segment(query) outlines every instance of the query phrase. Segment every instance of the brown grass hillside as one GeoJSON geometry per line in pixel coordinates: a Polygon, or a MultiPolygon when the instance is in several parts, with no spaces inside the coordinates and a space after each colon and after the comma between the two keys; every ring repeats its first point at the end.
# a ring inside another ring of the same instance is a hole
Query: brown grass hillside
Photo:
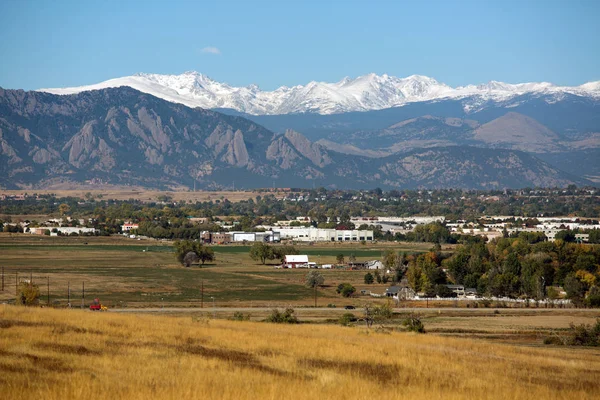
{"type": "Polygon", "coordinates": [[[510,112],[481,126],[475,130],[474,139],[484,142],[489,145],[532,152],[540,152],[557,151],[558,136],[552,131],[532,118],[515,112],[510,112]]]}
{"type": "Polygon", "coordinates": [[[600,397],[600,351],[593,349],[535,348],[495,344],[484,341],[440,337],[432,334],[420,335],[396,332],[388,334],[368,332],[363,328],[349,328],[319,325],[279,325],[263,323],[197,319],[192,317],[127,316],[71,310],[31,309],[0,305],[0,392],[5,399],[190,399],[195,398],[252,399],[409,398],[445,399],[591,399],[600,397]]]}

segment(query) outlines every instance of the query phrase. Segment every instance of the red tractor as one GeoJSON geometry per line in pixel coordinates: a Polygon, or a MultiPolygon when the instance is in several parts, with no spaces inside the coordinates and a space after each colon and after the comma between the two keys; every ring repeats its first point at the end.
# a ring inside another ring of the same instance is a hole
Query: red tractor
{"type": "Polygon", "coordinates": [[[91,311],[107,311],[108,309],[107,307],[102,305],[99,300],[98,298],[95,298],[93,302],[91,303],[89,308],[90,308],[91,311]]]}

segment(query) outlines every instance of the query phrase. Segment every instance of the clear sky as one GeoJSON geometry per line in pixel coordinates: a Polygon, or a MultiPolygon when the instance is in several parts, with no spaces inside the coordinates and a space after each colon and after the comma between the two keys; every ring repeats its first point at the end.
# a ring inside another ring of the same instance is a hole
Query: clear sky
{"type": "Polygon", "coordinates": [[[576,85],[600,79],[600,0],[442,1],[352,1],[348,0],[264,1],[157,1],[153,0],[89,1],[85,0],[63,1],[0,0],[0,87],[30,89],[84,85],[141,72],[178,74],[192,69],[233,85],[257,84],[265,90],[317,81],[337,81],[346,76],[354,77],[372,72],[403,77],[413,74],[426,75],[453,86],[497,80],[511,83],[547,81],[561,85],[576,85]]]}

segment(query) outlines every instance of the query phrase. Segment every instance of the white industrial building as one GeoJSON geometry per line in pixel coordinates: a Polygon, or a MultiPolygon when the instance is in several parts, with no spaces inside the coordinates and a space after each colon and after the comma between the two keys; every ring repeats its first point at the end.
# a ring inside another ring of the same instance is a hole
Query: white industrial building
{"type": "Polygon", "coordinates": [[[88,234],[97,232],[95,228],[79,227],[35,227],[30,229],[30,234],[43,234],[47,230],[51,231],[55,230],[59,233],[63,235],[68,235],[73,233],[80,234],[88,234]]]}
{"type": "Polygon", "coordinates": [[[373,230],[347,230],[325,229],[316,228],[312,227],[308,228],[291,228],[274,228],[274,233],[279,233],[281,239],[285,239],[310,242],[355,241],[373,241],[373,230]]]}
{"type": "Polygon", "coordinates": [[[356,216],[350,218],[350,222],[351,222],[358,226],[362,224],[373,225],[379,225],[383,223],[394,224],[394,225],[403,224],[409,223],[418,225],[439,222],[443,223],[445,220],[445,216],[424,216],[402,217],[383,216],[371,217],[360,217],[356,216]]]}
{"type": "Polygon", "coordinates": [[[230,233],[232,242],[280,242],[280,236],[279,232],[270,231],[260,232],[251,232],[235,231],[230,233]]]}

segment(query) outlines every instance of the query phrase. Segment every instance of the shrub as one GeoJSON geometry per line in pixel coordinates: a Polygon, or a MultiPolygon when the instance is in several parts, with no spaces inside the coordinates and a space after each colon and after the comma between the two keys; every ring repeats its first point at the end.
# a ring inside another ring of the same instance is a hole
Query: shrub
{"type": "Polygon", "coordinates": [[[548,336],[550,337],[545,337],[543,343],[547,345],[563,345],[564,343],[562,339],[558,336],[548,336]]]}
{"type": "Polygon", "coordinates": [[[572,322],[570,326],[571,336],[566,343],[573,346],[600,346],[600,319],[597,320],[594,326],[583,324],[575,326],[572,322]]]}
{"type": "Polygon", "coordinates": [[[600,307],[600,294],[596,294],[592,295],[589,295],[585,300],[586,305],[589,307],[596,308],[600,307]]]}
{"type": "Polygon", "coordinates": [[[367,284],[372,284],[374,282],[374,278],[372,274],[369,271],[368,273],[364,275],[364,283],[367,284]]]}
{"type": "Polygon", "coordinates": [[[339,321],[340,325],[344,326],[348,326],[353,322],[357,321],[357,319],[355,315],[351,313],[344,313],[339,319],[339,321]]]}
{"type": "Polygon", "coordinates": [[[484,299],[479,302],[483,307],[488,308],[490,307],[491,303],[492,302],[488,299],[484,299]]]}
{"type": "Polygon", "coordinates": [[[544,338],[544,344],[566,345],[575,346],[593,346],[595,347],[600,346],[600,317],[593,326],[588,324],[574,325],[576,324],[571,323],[569,331],[566,337],[552,336],[544,338]]]}
{"type": "Polygon", "coordinates": [[[294,324],[298,323],[298,319],[294,314],[294,308],[288,308],[282,313],[277,309],[273,309],[270,316],[264,322],[279,323],[285,323],[294,324]]]}
{"type": "Polygon", "coordinates": [[[375,322],[382,323],[383,321],[391,319],[393,314],[391,307],[388,305],[383,305],[373,306],[370,304],[366,304],[363,306],[364,314],[364,318],[368,327],[373,325],[375,322]]]}
{"type": "Polygon", "coordinates": [[[380,321],[383,320],[387,320],[392,318],[393,313],[392,309],[389,305],[385,304],[379,306],[377,306],[373,308],[373,313],[375,317],[375,319],[380,321]]]}
{"type": "Polygon", "coordinates": [[[38,285],[23,282],[19,284],[19,304],[28,306],[39,305],[40,290],[38,285]]]}
{"type": "Polygon", "coordinates": [[[414,314],[412,314],[403,320],[402,325],[406,327],[407,331],[419,333],[425,333],[425,329],[423,324],[419,316],[414,314]]]}
{"type": "Polygon", "coordinates": [[[241,312],[237,311],[236,313],[235,311],[231,319],[237,321],[247,321],[250,319],[250,315],[248,314],[245,315],[241,312]]]}
{"type": "Polygon", "coordinates": [[[351,297],[357,289],[355,287],[348,283],[342,283],[340,284],[339,284],[336,290],[337,293],[342,295],[344,297],[351,297]]]}

